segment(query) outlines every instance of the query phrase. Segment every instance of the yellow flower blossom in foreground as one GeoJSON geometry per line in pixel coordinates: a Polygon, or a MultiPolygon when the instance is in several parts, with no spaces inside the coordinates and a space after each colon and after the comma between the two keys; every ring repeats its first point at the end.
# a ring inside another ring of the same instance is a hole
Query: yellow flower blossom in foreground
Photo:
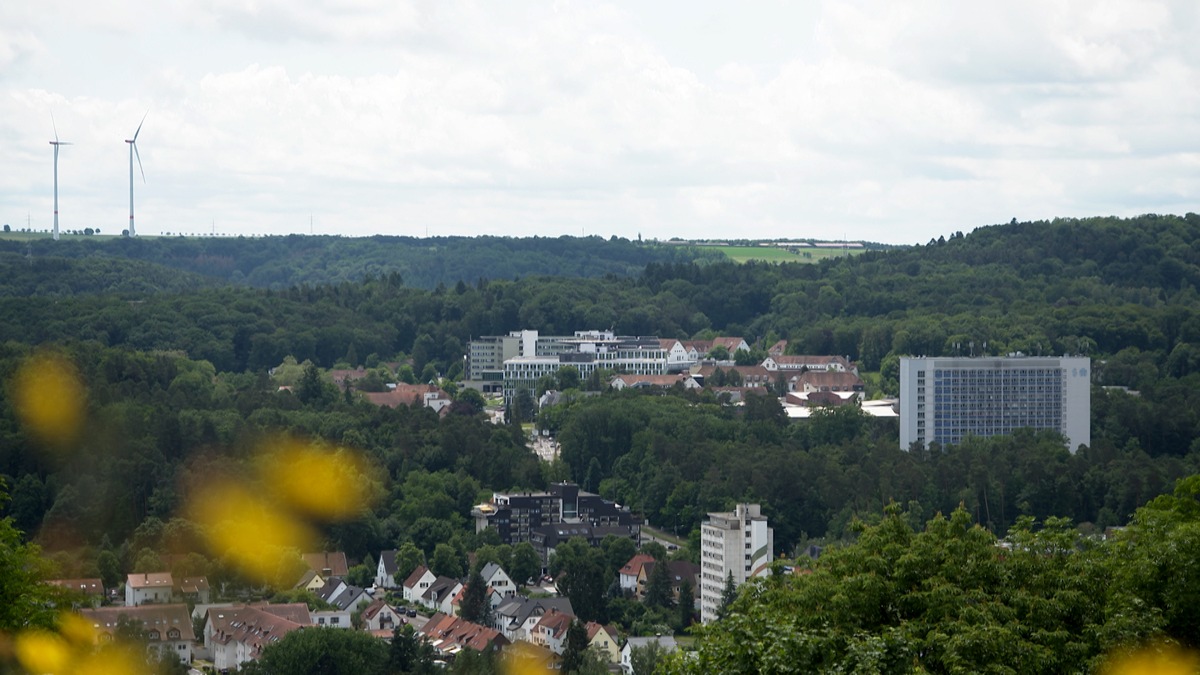
{"type": "Polygon", "coordinates": [[[216,553],[226,557],[248,575],[263,583],[273,583],[290,551],[310,551],[317,537],[309,526],[270,500],[249,491],[245,486],[235,482],[222,482],[202,491],[191,504],[189,516],[201,526],[210,547],[216,553]]]}
{"type": "Polygon", "coordinates": [[[291,438],[285,438],[276,442],[276,446],[264,455],[261,474],[264,482],[281,504],[310,516],[331,521],[347,520],[359,517],[367,504],[367,464],[358,452],[344,448],[334,450],[291,438]]]}
{"type": "Polygon", "coordinates": [[[12,392],[15,410],[20,420],[30,435],[49,445],[62,446],[70,444],[78,437],[83,424],[85,405],[85,391],[79,373],[69,360],[59,355],[43,353],[26,360],[14,375],[12,392]]]}
{"type": "Polygon", "coordinates": [[[16,636],[14,650],[18,661],[26,671],[33,673],[58,675],[66,672],[71,660],[71,649],[67,642],[57,634],[38,630],[22,632],[16,636]]]}
{"type": "Polygon", "coordinates": [[[63,612],[59,615],[58,628],[60,635],[73,645],[86,647],[90,649],[95,642],[96,632],[91,623],[79,614],[71,612],[63,612]]]}
{"type": "Polygon", "coordinates": [[[1168,645],[1159,647],[1149,647],[1115,658],[1103,670],[1104,675],[1193,675],[1200,671],[1200,659],[1195,654],[1173,646],[1168,645]]]}

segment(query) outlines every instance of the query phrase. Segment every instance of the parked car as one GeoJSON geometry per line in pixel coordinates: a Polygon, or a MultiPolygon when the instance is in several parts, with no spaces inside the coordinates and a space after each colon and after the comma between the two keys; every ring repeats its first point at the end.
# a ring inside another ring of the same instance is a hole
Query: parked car
{"type": "Polygon", "coordinates": [[[406,615],[409,617],[415,617],[417,616],[417,612],[415,608],[414,608],[409,607],[406,611],[406,615]]]}

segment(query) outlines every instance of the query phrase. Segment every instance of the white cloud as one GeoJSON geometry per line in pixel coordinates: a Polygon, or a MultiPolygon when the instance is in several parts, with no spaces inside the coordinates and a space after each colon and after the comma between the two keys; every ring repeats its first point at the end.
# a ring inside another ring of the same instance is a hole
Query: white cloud
{"type": "Polygon", "coordinates": [[[311,211],[317,231],[408,233],[615,234],[622,236],[842,236],[905,243],[1011,218],[1193,210],[1200,125],[1200,51],[1191,39],[1199,10],[1186,2],[1021,2],[966,6],[945,0],[755,5],[733,12],[718,3],[434,2],[199,0],[177,7],[117,2],[103,9],[72,0],[51,0],[43,14],[0,8],[0,137],[11,151],[0,157],[0,220],[49,222],[49,112],[54,111],[62,137],[77,141],[60,159],[64,221],[121,225],[127,217],[128,158],[123,140],[150,109],[139,143],[148,179],[137,191],[140,232],[201,230],[205,224],[251,232],[306,231],[311,211]]]}

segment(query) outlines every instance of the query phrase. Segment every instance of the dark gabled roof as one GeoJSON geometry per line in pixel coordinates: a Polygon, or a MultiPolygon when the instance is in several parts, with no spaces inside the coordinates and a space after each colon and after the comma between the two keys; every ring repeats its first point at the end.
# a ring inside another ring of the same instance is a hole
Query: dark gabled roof
{"type": "Polygon", "coordinates": [[[487,562],[481,570],[481,575],[483,579],[490,580],[495,576],[497,572],[504,572],[503,568],[498,564],[494,562],[487,562]]]}
{"type": "Polygon", "coordinates": [[[394,575],[397,570],[396,561],[397,550],[386,550],[381,552],[380,558],[385,572],[389,577],[394,575]]]}
{"type": "Polygon", "coordinates": [[[462,583],[455,579],[443,576],[440,576],[435,579],[427,590],[420,596],[424,599],[436,602],[440,602],[447,596],[455,592],[455,587],[462,583]]]}
{"type": "Polygon", "coordinates": [[[573,615],[573,609],[569,599],[564,597],[531,599],[520,596],[514,596],[511,603],[507,600],[496,608],[496,615],[508,617],[516,625],[521,625],[532,616],[536,616],[552,610],[567,614],[573,615]]]}

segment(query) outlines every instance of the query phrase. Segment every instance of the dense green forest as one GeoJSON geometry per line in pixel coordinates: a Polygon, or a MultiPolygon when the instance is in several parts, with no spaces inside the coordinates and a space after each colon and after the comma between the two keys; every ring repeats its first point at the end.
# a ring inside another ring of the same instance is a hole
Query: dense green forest
{"type": "MultiPolygon", "coordinates": [[[[703,515],[741,500],[761,502],[773,525],[778,553],[791,553],[812,540],[854,537],[856,518],[875,523],[893,499],[918,523],[961,506],[967,519],[999,534],[1028,518],[1065,517],[1089,531],[1127,523],[1137,508],[1200,469],[1200,301],[1200,215],[1008,223],[920,246],[805,264],[729,264],[673,248],[666,258],[632,242],[596,239],[414,240],[408,245],[436,246],[442,273],[373,267],[363,239],[327,242],[323,256],[306,256],[300,240],[112,240],[115,254],[93,246],[0,253],[4,273],[0,298],[0,472],[12,497],[2,512],[49,551],[64,575],[107,578],[175,562],[234,587],[244,582],[219,556],[207,551],[183,507],[197,475],[252,475],[257,446],[280,432],[361,451],[370,463],[371,500],[357,519],[319,524],[324,543],[360,559],[409,542],[425,559],[465,569],[466,554],[497,543],[470,528],[469,509],[493,490],[536,488],[567,477],[645,514],[653,525],[694,537],[703,515]],[[741,335],[759,350],[784,338],[791,354],[845,354],[871,375],[872,394],[895,394],[899,356],[907,354],[1085,353],[1094,358],[1092,445],[1071,455],[1053,435],[1026,434],[911,452],[899,449],[895,423],[867,418],[851,408],[820,412],[807,422],[789,424],[772,398],[731,409],[707,394],[624,392],[572,397],[538,418],[559,433],[562,462],[540,464],[518,425],[494,426],[465,393],[445,418],[425,409],[377,408],[320,380],[318,369],[402,362],[424,380],[439,376],[455,395],[466,344],[473,337],[529,328],[552,334],[595,328],[666,337],[741,335]],[[14,375],[49,347],[79,373],[82,428],[69,444],[47,444],[31,435],[15,404],[14,375]],[[300,386],[282,392],[270,371],[290,361],[310,365],[300,386]],[[525,257],[580,263],[574,276],[539,276],[525,257]],[[522,266],[516,274],[495,266],[495,256],[522,266]],[[328,257],[342,243],[345,257],[328,257]],[[294,244],[294,257],[276,255],[294,244]]],[[[628,607],[592,603],[596,617],[654,625],[628,607]]]]}
{"type": "Polygon", "coordinates": [[[426,289],[481,279],[510,279],[528,276],[599,277],[607,275],[628,276],[638,274],[649,262],[686,262],[724,259],[719,251],[677,244],[640,243],[613,237],[514,238],[489,236],[420,238],[388,236],[354,238],[292,235],[260,238],[215,238],[145,237],[0,240],[0,258],[8,265],[33,265],[63,257],[79,263],[70,269],[59,266],[42,267],[39,283],[31,285],[0,284],[0,295],[50,294],[59,295],[83,291],[179,291],[198,283],[222,283],[279,290],[300,285],[320,286],[397,275],[410,287],[426,289]],[[127,277],[151,277],[130,288],[129,280],[110,277],[115,264],[135,262],[127,277]],[[163,277],[167,270],[188,273],[182,284],[163,277]],[[156,272],[143,263],[167,268],[156,272]]]}

